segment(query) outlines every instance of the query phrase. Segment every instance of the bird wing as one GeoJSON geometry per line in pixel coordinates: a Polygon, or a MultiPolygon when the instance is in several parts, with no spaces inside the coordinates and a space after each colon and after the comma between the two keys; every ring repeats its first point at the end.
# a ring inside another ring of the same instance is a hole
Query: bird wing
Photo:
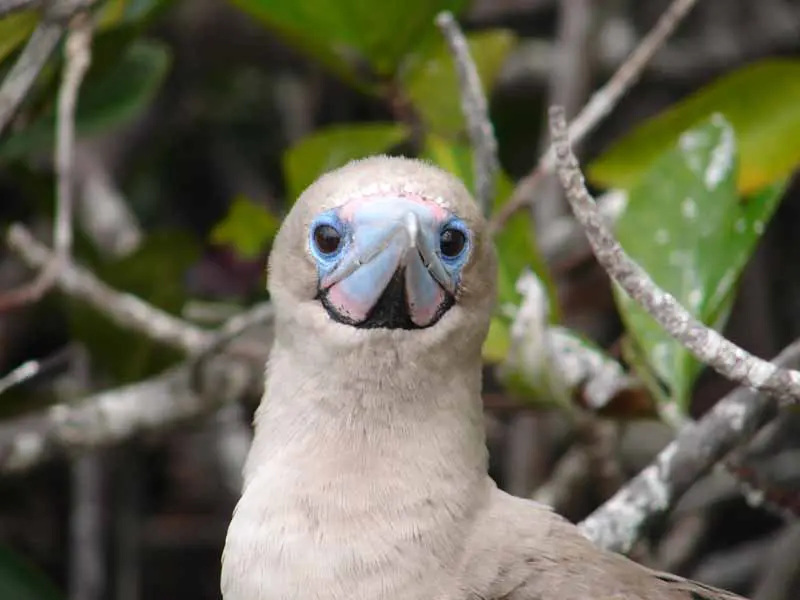
{"type": "Polygon", "coordinates": [[[491,507],[476,523],[463,567],[464,587],[468,594],[489,600],[744,600],[735,594],[673,575],[652,570],[621,555],[601,550],[584,537],[575,526],[543,505],[495,490],[491,507]]]}

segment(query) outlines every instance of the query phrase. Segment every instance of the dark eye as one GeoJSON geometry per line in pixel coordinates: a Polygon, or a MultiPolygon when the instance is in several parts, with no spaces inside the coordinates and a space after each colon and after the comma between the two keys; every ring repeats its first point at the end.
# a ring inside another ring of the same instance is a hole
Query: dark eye
{"type": "Polygon", "coordinates": [[[320,224],[315,229],[313,233],[313,238],[318,250],[323,254],[334,254],[340,247],[342,240],[340,233],[332,226],[327,224],[320,224]]]}
{"type": "Polygon", "coordinates": [[[440,250],[443,256],[450,258],[455,258],[462,252],[466,244],[466,235],[461,231],[454,228],[445,228],[440,235],[440,250]]]}

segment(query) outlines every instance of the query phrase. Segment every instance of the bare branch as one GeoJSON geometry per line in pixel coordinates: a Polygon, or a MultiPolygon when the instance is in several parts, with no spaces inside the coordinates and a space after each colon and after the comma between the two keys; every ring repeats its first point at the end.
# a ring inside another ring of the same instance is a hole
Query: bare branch
{"type": "Polygon", "coordinates": [[[73,227],[75,168],[75,111],[80,87],[91,61],[90,51],[92,31],[91,16],[86,12],[82,12],[73,17],[66,42],[66,63],[58,100],[56,157],[57,187],[56,214],[54,228],[54,243],[55,253],[33,281],[0,296],[0,312],[19,305],[37,300],[52,287],[60,271],[69,259],[73,240],[73,227]]]}
{"type": "MultiPolygon", "coordinates": [[[[569,126],[569,136],[576,142],[580,141],[600,123],[613,109],[624,95],[638,80],[647,64],[669,37],[698,0],[674,0],[657,22],[607,83],[593,94],[589,101],[569,126]]],[[[555,150],[552,146],[540,163],[541,167],[548,171],[555,167],[555,150]]]]}
{"type": "MultiPolygon", "coordinates": [[[[82,300],[91,306],[105,314],[120,326],[141,331],[152,339],[183,350],[191,354],[210,345],[215,339],[214,333],[197,327],[157,308],[132,295],[120,292],[108,286],[91,273],[73,262],[69,261],[58,272],[55,285],[64,292],[82,300]]],[[[52,259],[52,251],[32,237],[29,231],[21,225],[15,224],[9,230],[7,236],[8,245],[31,267],[40,268],[52,259]]]]}
{"type": "Polygon", "coordinates": [[[497,143],[493,127],[489,118],[487,102],[476,66],[471,57],[465,36],[450,12],[442,12],[436,17],[436,22],[447,42],[454,61],[459,80],[462,111],[466,120],[473,153],[474,173],[474,183],[476,198],[484,214],[489,215],[496,188],[496,176],[499,166],[497,143]]]}
{"type": "Polygon", "coordinates": [[[39,73],[49,58],[61,38],[64,29],[61,24],[44,21],[38,25],[0,87],[0,136],[2,134],[31,88],[39,73]]]}
{"type": "MultiPolygon", "coordinates": [[[[650,60],[666,41],[698,0],[674,0],[671,4],[644,38],[606,84],[594,93],[586,105],[570,125],[569,134],[574,143],[578,143],[600,123],[616,106],[624,95],[638,80],[650,60]]],[[[502,209],[492,221],[493,230],[500,229],[507,219],[524,205],[532,201],[543,173],[551,171],[555,165],[555,155],[552,145],[530,174],[519,181],[511,197],[502,209]]]]}
{"type": "Polygon", "coordinates": [[[56,405],[40,413],[0,424],[0,472],[7,474],[27,470],[53,457],[120,443],[138,435],[163,431],[210,413],[224,403],[237,400],[253,390],[254,380],[263,375],[263,368],[240,361],[226,360],[224,366],[210,367],[208,374],[213,390],[202,394],[194,393],[189,384],[189,369],[184,366],[169,371],[154,378],[119,388],[95,394],[78,403],[56,405]]]}
{"type": "Polygon", "coordinates": [[[557,170],[569,202],[578,221],[583,225],[598,262],[629,296],[644,308],[672,337],[678,341],[699,360],[735,382],[776,396],[786,403],[800,403],[800,372],[780,368],[749,353],[697,320],[671,295],[660,289],[647,273],[628,256],[609,230],[594,201],[585,186],[578,162],[571,149],[563,108],[553,106],[550,110],[550,126],[556,151],[557,170]]]}
{"type": "MultiPolygon", "coordinates": [[[[582,228],[570,214],[562,217],[551,223],[537,238],[540,251],[545,262],[557,272],[560,265],[577,261],[591,256],[592,252],[582,228]]],[[[628,198],[626,191],[617,189],[609,191],[596,199],[597,207],[611,229],[625,210],[628,198]]]]}
{"type": "MultiPolygon", "coordinates": [[[[596,43],[594,22],[596,21],[597,3],[593,0],[560,0],[557,4],[557,19],[555,41],[555,51],[547,79],[546,105],[556,104],[565,106],[567,113],[570,117],[574,116],[585,103],[591,90],[592,74],[594,66],[593,56],[596,43]]],[[[536,203],[532,205],[533,219],[537,233],[548,231],[552,223],[570,212],[556,177],[549,177],[542,183],[536,203]]],[[[550,144],[550,135],[545,128],[539,134],[540,151],[548,151],[550,144]]]]}
{"type": "Polygon", "coordinates": [[[37,360],[29,360],[18,367],[0,379],[0,394],[34,377],[40,373],[42,369],[42,362],[37,360]]]}
{"type": "MultiPolygon", "coordinates": [[[[269,335],[259,335],[259,344],[251,346],[248,353],[232,351],[219,356],[207,356],[222,345],[258,324],[266,324],[272,317],[272,308],[266,303],[231,318],[216,332],[203,330],[163,312],[135,297],[110,288],[89,272],[70,261],[59,271],[56,284],[65,292],[86,302],[109,317],[121,326],[141,331],[153,339],[187,351],[193,357],[182,366],[150,380],[93,395],[77,404],[57,405],[45,411],[0,425],[0,474],[28,469],[54,456],[92,448],[120,443],[138,434],[167,430],[181,423],[209,413],[226,403],[235,401],[247,394],[258,393],[263,383],[263,366],[270,342],[269,335]]],[[[51,258],[51,251],[36,241],[24,227],[15,224],[9,232],[9,243],[27,263],[35,267],[45,263],[51,258]]]]}
{"type": "MultiPolygon", "coordinates": [[[[56,405],[44,411],[0,424],[0,473],[11,473],[30,469],[53,457],[120,443],[138,435],[166,431],[180,424],[211,413],[220,407],[253,394],[259,394],[263,388],[263,367],[271,341],[271,334],[259,332],[259,351],[246,357],[233,352],[205,358],[198,369],[195,359],[151,379],[93,395],[77,403],[56,405]]],[[[240,334],[257,324],[266,324],[273,315],[268,305],[263,304],[232,318],[217,333],[205,333],[208,343],[200,349],[210,348],[217,339],[228,339],[235,333],[240,334]]]]}
{"type": "MultiPolygon", "coordinates": [[[[658,456],[653,463],[622,487],[614,496],[580,524],[581,531],[597,545],[609,550],[627,552],[653,518],[666,512],[689,488],[693,483],[733,450],[745,443],[762,427],[777,415],[777,404],[770,396],[740,387],[720,400],[702,419],[683,428],[676,437],[658,456]]],[[[782,351],[774,360],[774,364],[783,368],[797,367],[800,363],[800,339],[782,351]]]]}
{"type": "MultiPolygon", "coordinates": [[[[13,66],[0,86],[0,136],[2,134],[30,90],[34,82],[61,38],[67,22],[74,14],[90,6],[95,0],[54,0],[48,4],[42,20],[33,33],[13,66]]],[[[40,2],[27,2],[23,0],[0,0],[0,17],[7,13],[32,7],[40,2]]]]}
{"type": "Polygon", "coordinates": [[[3,18],[13,13],[38,8],[42,0],[0,0],[0,18],[3,18]]]}

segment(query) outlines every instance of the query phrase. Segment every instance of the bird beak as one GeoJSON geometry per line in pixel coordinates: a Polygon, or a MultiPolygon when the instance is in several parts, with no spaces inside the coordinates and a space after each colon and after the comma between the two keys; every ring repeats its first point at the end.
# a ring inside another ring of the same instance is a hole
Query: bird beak
{"type": "Polygon", "coordinates": [[[417,198],[382,197],[351,201],[339,209],[339,216],[348,226],[351,238],[340,262],[320,282],[321,297],[330,314],[338,320],[362,327],[375,327],[412,329],[430,326],[453,304],[457,281],[442,262],[438,250],[441,224],[448,218],[448,213],[436,203],[417,198]]]}

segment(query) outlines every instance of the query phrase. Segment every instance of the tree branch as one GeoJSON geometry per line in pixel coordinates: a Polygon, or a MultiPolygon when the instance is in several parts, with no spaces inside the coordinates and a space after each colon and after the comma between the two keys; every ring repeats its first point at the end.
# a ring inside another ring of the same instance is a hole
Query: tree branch
{"type": "MultiPolygon", "coordinates": [[[[627,552],[652,519],[666,512],[689,488],[693,483],[733,450],[745,443],[762,427],[777,415],[777,403],[769,396],[744,388],[739,388],[721,399],[702,419],[683,428],[676,437],[658,456],[654,462],[626,484],[607,502],[580,524],[581,531],[597,545],[606,549],[627,552]]],[[[790,368],[800,366],[800,339],[782,351],[772,362],[779,367],[790,368]]]]}
{"type": "Polygon", "coordinates": [[[29,92],[35,80],[49,58],[62,36],[63,28],[61,24],[44,21],[38,25],[0,87],[0,134],[1,136],[26,96],[29,92]]]}
{"type": "MultiPolygon", "coordinates": [[[[0,87],[0,136],[2,134],[30,90],[34,82],[61,38],[67,22],[71,16],[91,5],[95,0],[54,0],[49,4],[41,21],[33,33],[0,87]]],[[[0,6],[0,18],[4,10],[8,13],[32,7],[36,3],[32,2],[27,3],[23,0],[8,0],[0,6]]]]}
{"type": "Polygon", "coordinates": [[[670,294],[660,289],[645,271],[629,257],[611,233],[585,185],[578,161],[571,149],[564,112],[561,107],[551,107],[550,112],[550,124],[556,156],[556,167],[567,197],[577,220],[583,225],[597,260],[626,293],[646,310],[672,337],[678,341],[700,361],[710,366],[729,379],[745,386],[777,396],[786,403],[800,403],[800,372],[780,368],[749,353],[697,320],[670,294]]]}
{"type": "Polygon", "coordinates": [[[495,194],[496,176],[499,166],[497,143],[493,127],[489,118],[487,102],[476,66],[470,55],[468,44],[464,35],[450,12],[442,12],[436,17],[436,22],[447,42],[454,61],[459,82],[462,111],[466,120],[473,153],[475,195],[484,215],[489,215],[495,194]]]}
{"type": "Polygon", "coordinates": [[[227,403],[257,392],[263,381],[263,369],[261,365],[256,368],[251,362],[222,355],[218,361],[209,361],[204,372],[203,394],[194,392],[190,384],[190,368],[186,365],[175,368],[151,379],[92,395],[78,403],[57,404],[42,412],[0,424],[0,473],[7,474],[24,471],[57,456],[120,443],[137,435],[161,432],[209,413],[227,403]]]}
{"type": "Polygon", "coordinates": [[[72,18],[66,43],[66,64],[58,97],[56,158],[57,184],[56,216],[54,226],[54,254],[33,281],[0,296],[0,312],[39,299],[54,284],[59,272],[70,258],[73,238],[74,187],[75,179],[75,111],[80,87],[91,61],[90,51],[92,32],[91,16],[86,11],[78,13],[72,18]]]}
{"type": "Polygon", "coordinates": [[[38,8],[41,3],[41,0],[0,0],[0,19],[1,19],[13,13],[38,8]]]}
{"type": "MultiPolygon", "coordinates": [[[[64,292],[82,300],[91,306],[105,314],[120,326],[144,332],[151,339],[179,348],[190,354],[205,348],[213,342],[215,334],[195,326],[156,308],[135,296],[117,291],[100,281],[95,275],[69,260],[57,274],[55,285],[64,292]]],[[[31,267],[40,268],[48,263],[52,257],[52,251],[36,240],[24,226],[16,224],[9,229],[7,236],[8,245],[31,267]]]]}
{"type": "MultiPolygon", "coordinates": [[[[594,93],[588,102],[570,125],[569,134],[574,143],[578,143],[600,123],[616,106],[624,95],[638,80],[650,60],[666,41],[698,0],[674,0],[671,4],[644,38],[606,84],[594,93]]],[[[524,205],[532,201],[543,173],[551,171],[555,165],[555,155],[552,145],[537,164],[531,173],[519,181],[511,197],[492,221],[492,228],[496,231],[518,210],[524,205]]]]}

